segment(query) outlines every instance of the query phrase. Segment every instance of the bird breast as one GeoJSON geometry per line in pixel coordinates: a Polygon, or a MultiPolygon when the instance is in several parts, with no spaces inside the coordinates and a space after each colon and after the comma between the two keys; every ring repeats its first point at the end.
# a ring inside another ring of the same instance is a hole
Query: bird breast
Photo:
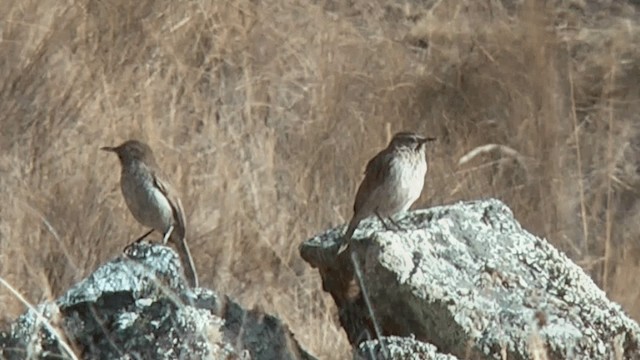
{"type": "Polygon", "coordinates": [[[128,207],[135,218],[142,224],[152,228],[159,232],[163,233],[174,223],[173,214],[173,210],[169,201],[165,195],[156,186],[152,176],[146,171],[142,171],[142,166],[138,167],[134,167],[135,171],[123,171],[121,178],[121,186],[124,197],[128,207]]]}
{"type": "Polygon", "coordinates": [[[427,164],[424,156],[420,157],[414,156],[409,159],[401,157],[395,157],[390,165],[391,185],[396,188],[396,193],[398,197],[397,202],[399,208],[395,211],[406,211],[419,197],[423,189],[425,176],[427,171],[427,164]]]}

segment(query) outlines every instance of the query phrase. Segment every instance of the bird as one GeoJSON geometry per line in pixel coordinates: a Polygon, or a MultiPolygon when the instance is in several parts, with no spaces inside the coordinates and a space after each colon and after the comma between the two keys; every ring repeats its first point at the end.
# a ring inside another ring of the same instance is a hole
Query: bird
{"type": "Polygon", "coordinates": [[[338,255],[349,247],[353,234],[361,221],[366,218],[375,215],[389,231],[390,229],[383,218],[388,218],[396,227],[400,228],[393,220],[393,216],[399,213],[407,211],[412,204],[418,199],[422,191],[427,170],[426,149],[426,143],[437,139],[432,137],[424,137],[412,132],[403,131],[394,134],[387,147],[374,156],[366,165],[365,176],[358,188],[353,209],[353,214],[338,250],[338,255]]]}
{"type": "Polygon", "coordinates": [[[198,287],[198,278],[195,266],[186,239],[186,224],[184,212],[180,198],[175,190],[157,165],[153,152],[147,144],[137,140],[128,140],[115,147],[102,147],[101,150],[115,153],[118,157],[121,165],[120,185],[123,196],[128,208],[136,220],[144,226],[152,229],[135,241],[139,242],[155,230],[163,235],[163,244],[166,245],[169,240],[178,247],[178,251],[190,286],[198,287]]]}

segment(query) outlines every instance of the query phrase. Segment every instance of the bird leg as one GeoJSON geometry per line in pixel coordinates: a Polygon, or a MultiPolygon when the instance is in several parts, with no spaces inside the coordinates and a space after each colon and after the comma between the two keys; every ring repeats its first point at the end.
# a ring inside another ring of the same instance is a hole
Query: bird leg
{"type": "Polygon", "coordinates": [[[394,222],[393,216],[390,216],[388,219],[397,229],[401,231],[405,231],[406,229],[400,225],[395,221],[394,222]]]}
{"type": "Polygon", "coordinates": [[[375,211],[375,214],[378,218],[383,224],[386,230],[391,231],[395,231],[393,230],[400,231],[404,231],[405,229],[396,222],[394,221],[392,216],[387,217],[388,220],[394,225],[395,229],[393,229],[388,225],[384,219],[379,213],[378,211],[375,211]]]}
{"type": "Polygon", "coordinates": [[[163,245],[166,245],[168,240],[169,240],[170,236],[172,233],[174,229],[174,225],[171,225],[168,229],[164,235],[163,240],[163,245]]]}
{"type": "Polygon", "coordinates": [[[150,230],[138,238],[133,242],[126,246],[123,250],[125,253],[129,251],[129,250],[134,244],[138,244],[154,231],[154,229],[150,229],[150,230]]]}
{"type": "Polygon", "coordinates": [[[387,231],[392,231],[393,229],[389,226],[387,224],[383,217],[381,216],[377,210],[374,212],[375,214],[383,225],[387,231]]]}
{"type": "Polygon", "coordinates": [[[134,241],[134,243],[139,243],[143,240],[154,231],[154,229],[150,229],[149,231],[144,234],[134,241]]]}

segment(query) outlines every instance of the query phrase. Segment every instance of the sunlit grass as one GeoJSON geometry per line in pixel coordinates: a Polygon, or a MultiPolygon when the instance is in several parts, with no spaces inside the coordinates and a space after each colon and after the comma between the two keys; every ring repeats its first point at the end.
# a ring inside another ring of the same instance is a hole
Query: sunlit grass
{"type": "MultiPolygon", "coordinates": [[[[636,292],[638,220],[638,128],[640,114],[638,24],[630,4],[607,8],[580,8],[580,1],[547,5],[531,0],[519,6],[466,0],[434,2],[297,2],[288,0],[248,1],[78,1],[7,1],[0,3],[0,122],[0,274],[32,303],[57,296],[145,231],[127,211],[118,187],[118,161],[98,149],[134,136],[151,144],[163,169],[181,193],[189,224],[188,237],[203,285],[227,293],[249,307],[257,305],[285,320],[305,348],[325,359],[349,355],[350,347],[335,319],[334,301],[322,291],[319,276],[300,259],[296,248],[305,238],[349,219],[355,189],[367,160],[385,144],[390,133],[405,128],[441,139],[429,154],[430,169],[419,207],[492,196],[505,200],[528,231],[547,238],[573,258],[633,316],[640,316],[636,292]],[[461,157],[473,153],[474,157],[459,165],[461,157]]],[[[10,292],[0,292],[6,322],[25,310],[10,292]]]]}

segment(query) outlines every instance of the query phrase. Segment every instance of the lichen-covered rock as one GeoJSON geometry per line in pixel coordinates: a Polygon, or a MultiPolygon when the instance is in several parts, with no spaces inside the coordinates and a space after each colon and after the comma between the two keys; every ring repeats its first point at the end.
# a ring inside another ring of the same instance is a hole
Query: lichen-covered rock
{"type": "Polygon", "coordinates": [[[19,317],[8,332],[0,335],[0,359],[43,358],[72,358],[71,351],[77,358],[88,359],[297,359],[314,359],[299,346],[286,326],[276,318],[258,311],[246,311],[228,298],[206,289],[189,289],[182,275],[178,256],[169,248],[157,245],[135,244],[127,249],[127,254],[105,264],[54,302],[38,306],[38,311],[50,326],[45,328],[33,309],[19,317]],[[69,346],[65,350],[61,341],[69,346]]]}
{"type": "Polygon", "coordinates": [[[338,306],[340,320],[352,344],[356,345],[369,337],[375,337],[376,329],[384,335],[415,336],[418,340],[435,345],[440,352],[464,358],[485,359],[534,359],[537,352],[544,352],[549,359],[640,359],[639,327],[614,303],[607,299],[605,295],[580,268],[547,242],[523,230],[507,207],[500,201],[491,199],[457,204],[408,213],[396,220],[405,230],[394,232],[384,230],[375,219],[363,222],[356,233],[350,250],[336,257],[336,250],[344,228],[333,229],[303,243],[300,249],[302,257],[320,272],[325,290],[331,293],[338,306]],[[368,310],[364,291],[368,294],[373,314],[368,310]],[[357,270],[362,277],[355,276],[357,270]]]}
{"type": "Polygon", "coordinates": [[[384,337],[384,336],[379,339],[365,341],[361,343],[354,354],[354,360],[376,360],[380,359],[393,360],[459,360],[455,356],[439,353],[435,346],[416,340],[412,337],[402,337],[394,336],[384,337]]]}

